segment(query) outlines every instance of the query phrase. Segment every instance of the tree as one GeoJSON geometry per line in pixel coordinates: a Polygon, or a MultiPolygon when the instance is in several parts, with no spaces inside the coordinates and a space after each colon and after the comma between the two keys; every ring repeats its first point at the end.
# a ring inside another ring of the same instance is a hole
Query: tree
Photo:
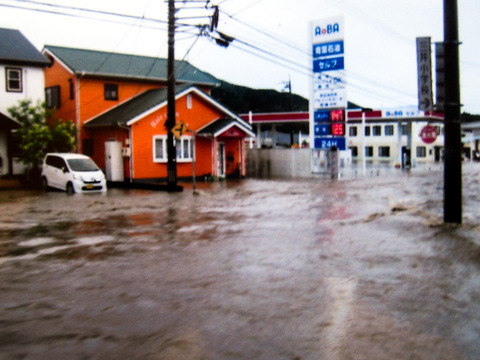
{"type": "Polygon", "coordinates": [[[20,128],[15,132],[15,138],[18,145],[18,156],[21,162],[27,166],[27,176],[32,183],[37,181],[40,173],[39,166],[47,152],[68,152],[74,150],[76,130],[74,124],[70,121],[63,122],[57,119],[53,125],[49,126],[46,121],[53,114],[53,110],[48,110],[44,103],[33,106],[30,100],[21,100],[18,105],[8,109],[10,116],[20,124],[20,128]]]}

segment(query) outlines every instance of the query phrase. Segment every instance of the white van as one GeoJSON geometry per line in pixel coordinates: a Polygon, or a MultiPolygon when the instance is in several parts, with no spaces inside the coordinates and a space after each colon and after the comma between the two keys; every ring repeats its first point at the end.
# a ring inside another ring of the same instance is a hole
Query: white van
{"type": "Polygon", "coordinates": [[[41,179],[43,188],[46,190],[50,187],[65,191],[70,194],[74,193],[95,192],[104,192],[107,190],[105,177],[103,173],[93,161],[92,159],[85,155],[69,153],[48,153],[45,157],[43,162],[41,179]]]}

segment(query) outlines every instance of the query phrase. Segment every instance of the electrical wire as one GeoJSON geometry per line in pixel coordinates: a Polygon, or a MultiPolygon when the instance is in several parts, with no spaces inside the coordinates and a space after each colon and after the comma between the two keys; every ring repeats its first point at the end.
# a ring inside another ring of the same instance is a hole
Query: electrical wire
{"type": "MultiPolygon", "coordinates": [[[[268,32],[238,19],[234,16],[240,12],[232,15],[222,11],[222,13],[226,15],[231,19],[261,34],[269,39],[279,43],[299,53],[304,57],[305,61],[299,62],[265,49],[265,44],[259,45],[255,45],[247,41],[236,38],[234,43],[237,42],[234,46],[249,54],[296,72],[304,76],[311,77],[310,68],[305,66],[311,53],[268,32]],[[238,46],[239,43],[244,46],[238,46]],[[245,49],[250,48],[251,50],[245,49]]],[[[131,15],[66,6],[28,0],[16,0],[16,2],[39,5],[72,11],[77,11],[123,18],[130,20],[142,21],[140,25],[144,27],[144,22],[148,21],[161,24],[167,24],[167,22],[159,19],[145,18],[145,14],[141,17],[131,15]]],[[[110,19],[103,19],[65,12],[42,9],[0,4],[0,6],[11,7],[25,10],[45,12],[60,15],[92,19],[117,23],[124,25],[126,23],[110,19]]],[[[192,30],[198,31],[198,26],[189,24],[178,23],[178,26],[185,26],[184,32],[192,36],[178,39],[180,42],[195,36],[195,40],[184,55],[184,59],[186,58],[199,39],[198,34],[193,34],[192,30]]],[[[411,96],[405,92],[373,81],[379,96],[383,96],[384,90],[394,91],[403,96],[411,96]]],[[[361,86],[348,83],[348,85],[354,87],[359,91],[366,91],[372,96],[371,90],[361,86]]],[[[347,72],[348,76],[362,80],[362,76],[351,72],[347,72]]],[[[167,31],[166,29],[156,26],[151,28],[167,31]]],[[[363,80],[372,83],[372,79],[363,77],[363,80]]],[[[249,5],[249,7],[259,4],[260,0],[249,5]]]]}

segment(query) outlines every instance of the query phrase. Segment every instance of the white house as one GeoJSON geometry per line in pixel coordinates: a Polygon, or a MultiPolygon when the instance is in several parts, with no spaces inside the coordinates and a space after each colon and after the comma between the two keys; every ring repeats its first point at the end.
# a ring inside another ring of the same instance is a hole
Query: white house
{"type": "Polygon", "coordinates": [[[13,159],[11,137],[12,130],[18,127],[18,123],[9,117],[8,108],[17,105],[20,100],[31,100],[34,105],[39,101],[43,102],[45,98],[44,68],[51,64],[18,30],[0,28],[0,175],[13,174],[21,171],[16,169],[13,159]]]}

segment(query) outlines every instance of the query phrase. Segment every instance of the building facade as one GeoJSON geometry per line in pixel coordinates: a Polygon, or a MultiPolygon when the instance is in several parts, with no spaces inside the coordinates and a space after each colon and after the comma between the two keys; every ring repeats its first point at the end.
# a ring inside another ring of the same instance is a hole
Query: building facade
{"type": "Polygon", "coordinates": [[[21,100],[30,100],[34,105],[45,100],[44,91],[44,68],[51,64],[18,30],[6,29],[0,29],[0,175],[15,174],[19,174],[24,171],[23,166],[14,159],[14,148],[12,144],[12,132],[20,126],[15,120],[11,118],[8,112],[9,108],[18,105],[21,100]]]}
{"type": "MultiPolygon", "coordinates": [[[[167,159],[166,148],[167,130],[165,124],[167,117],[167,61],[163,59],[69,48],[46,46],[43,52],[54,64],[45,71],[47,105],[56,109],[55,118],[74,121],[77,128],[77,151],[90,156],[105,172],[109,181],[161,181],[167,179],[167,159]]],[[[177,61],[176,66],[176,122],[184,124],[184,133],[176,140],[177,158],[177,173],[179,178],[191,178],[194,158],[197,176],[245,176],[245,162],[244,145],[245,137],[253,136],[250,125],[215,101],[209,95],[211,87],[219,85],[217,79],[183,61],[177,61]]]]}
{"type": "MultiPolygon", "coordinates": [[[[346,111],[345,133],[347,152],[350,151],[352,160],[384,161],[402,165],[428,162],[441,161],[443,152],[443,115],[439,113],[432,113],[420,111],[416,109],[402,109],[372,110],[364,111],[356,109],[350,109],[346,111]],[[435,139],[430,137],[426,142],[422,138],[422,130],[427,126],[432,126],[435,130],[435,139]]],[[[242,114],[242,118],[251,122],[253,129],[257,136],[254,148],[304,147],[309,138],[309,126],[310,118],[308,112],[296,112],[294,113],[242,114]]]]}

